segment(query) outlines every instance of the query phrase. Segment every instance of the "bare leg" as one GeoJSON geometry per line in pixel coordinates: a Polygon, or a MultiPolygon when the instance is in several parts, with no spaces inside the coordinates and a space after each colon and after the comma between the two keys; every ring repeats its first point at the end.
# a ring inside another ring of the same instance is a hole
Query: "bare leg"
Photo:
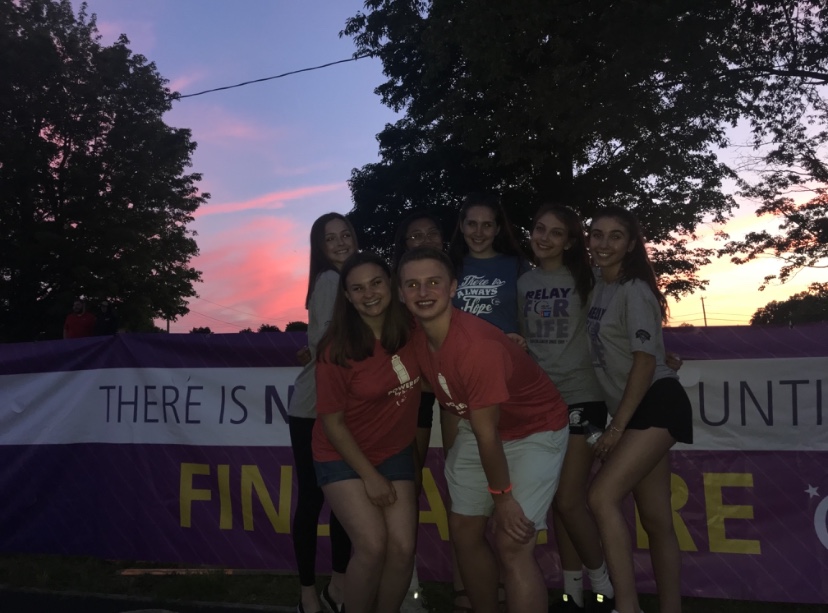
{"type": "Polygon", "coordinates": [[[594,458],[591,448],[587,445],[582,435],[570,435],[557,492],[553,502],[555,512],[556,530],[562,566],[565,570],[581,571],[582,564],[594,569],[600,567],[604,560],[598,528],[587,505],[587,489],[589,477],[594,458]],[[558,530],[558,519],[565,530],[558,530]]]}
{"type": "Polygon", "coordinates": [[[346,572],[344,595],[346,610],[350,613],[373,613],[386,556],[387,538],[385,520],[381,508],[373,505],[368,499],[361,479],[351,479],[327,484],[322,488],[331,508],[336,514],[352,541],[353,553],[346,572]]]}
{"type": "Polygon", "coordinates": [[[502,574],[505,586],[506,598],[508,610],[524,613],[545,613],[548,608],[548,594],[541,571],[534,556],[535,538],[526,544],[519,543],[498,529],[496,537],[496,543],[499,556],[502,563],[502,574]]]}
{"type": "Polygon", "coordinates": [[[680,575],[681,571],[681,555],[672,520],[669,456],[665,455],[652,471],[637,485],[633,491],[643,526],[649,537],[651,560],[656,582],[659,600],[659,610],[663,613],[681,613],[680,575]]]}
{"type": "Polygon", "coordinates": [[[589,490],[588,501],[598,526],[615,593],[616,609],[619,613],[640,613],[640,608],[636,588],[631,539],[621,508],[623,500],[663,460],[670,448],[675,442],[666,429],[650,428],[646,430],[627,430],[597,475],[589,490]]]}
{"type": "Polygon", "coordinates": [[[398,498],[394,504],[382,508],[387,536],[387,547],[376,602],[376,613],[398,613],[409,588],[414,563],[416,510],[415,505],[415,489],[413,481],[393,481],[398,498]]]}
{"type": "Polygon", "coordinates": [[[461,576],[471,604],[476,613],[498,613],[497,585],[498,581],[498,569],[494,553],[485,537],[485,532],[488,521],[487,517],[474,517],[458,515],[452,512],[449,517],[450,530],[461,576]]]}

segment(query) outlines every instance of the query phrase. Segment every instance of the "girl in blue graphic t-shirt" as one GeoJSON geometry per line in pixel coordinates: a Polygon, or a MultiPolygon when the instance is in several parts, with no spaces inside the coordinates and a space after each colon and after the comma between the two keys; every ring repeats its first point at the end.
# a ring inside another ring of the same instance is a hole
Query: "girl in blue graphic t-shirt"
{"type": "Polygon", "coordinates": [[[453,302],[456,307],[476,315],[498,327],[519,343],[526,346],[518,333],[517,288],[517,278],[530,268],[502,207],[495,196],[487,194],[473,194],[466,197],[459,213],[458,222],[449,246],[448,253],[458,271],[458,287],[453,302]]]}

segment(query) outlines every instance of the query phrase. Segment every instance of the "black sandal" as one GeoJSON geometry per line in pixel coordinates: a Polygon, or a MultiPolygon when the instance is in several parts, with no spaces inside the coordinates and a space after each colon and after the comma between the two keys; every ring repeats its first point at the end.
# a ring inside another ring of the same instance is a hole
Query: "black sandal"
{"type": "Polygon", "coordinates": [[[452,602],[453,612],[456,613],[474,613],[474,609],[470,606],[460,605],[455,602],[458,598],[465,598],[468,600],[467,590],[464,589],[460,590],[453,590],[452,602]]]}

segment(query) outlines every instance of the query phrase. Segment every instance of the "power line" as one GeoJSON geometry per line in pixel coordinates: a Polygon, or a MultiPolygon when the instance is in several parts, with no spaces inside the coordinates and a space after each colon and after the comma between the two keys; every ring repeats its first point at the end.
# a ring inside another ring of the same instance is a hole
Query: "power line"
{"type": "Polygon", "coordinates": [[[234,85],[220,87],[206,90],[190,94],[175,94],[172,99],[178,100],[202,95],[215,92],[237,88],[248,85],[282,78],[288,76],[320,69],[339,64],[355,61],[370,56],[370,54],[366,53],[349,58],[311,67],[290,71],[277,75],[239,83],[234,85]]]}
{"type": "Polygon", "coordinates": [[[205,318],[219,322],[242,330],[242,327],[235,323],[230,322],[213,317],[200,312],[190,308],[189,312],[205,318]]]}

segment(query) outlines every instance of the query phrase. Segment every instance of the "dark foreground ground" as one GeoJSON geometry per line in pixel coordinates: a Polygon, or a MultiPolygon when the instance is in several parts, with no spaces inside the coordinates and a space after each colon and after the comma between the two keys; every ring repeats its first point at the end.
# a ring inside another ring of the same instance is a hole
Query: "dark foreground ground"
{"type": "Polygon", "coordinates": [[[279,612],[286,613],[294,611],[293,607],[266,606],[260,605],[229,605],[219,606],[209,603],[182,603],[178,602],[160,603],[147,598],[142,598],[74,593],[60,593],[37,590],[10,589],[0,586],[0,612],[5,613],[230,613],[234,611],[247,612],[279,612]]]}

